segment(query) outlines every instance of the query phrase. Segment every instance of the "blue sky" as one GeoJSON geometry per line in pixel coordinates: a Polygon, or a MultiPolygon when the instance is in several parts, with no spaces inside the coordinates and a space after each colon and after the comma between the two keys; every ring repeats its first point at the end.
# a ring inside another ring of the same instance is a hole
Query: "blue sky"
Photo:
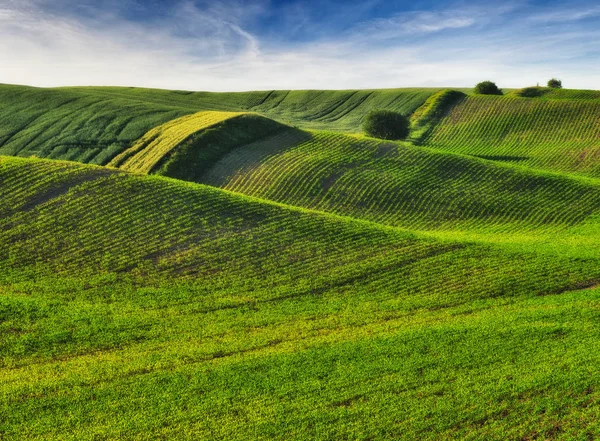
{"type": "Polygon", "coordinates": [[[468,87],[481,80],[490,79],[507,88],[543,83],[551,77],[561,77],[566,87],[600,89],[600,4],[590,1],[451,1],[317,0],[303,1],[269,0],[0,0],[0,82],[44,86],[79,85],[122,85],[194,90],[332,89],[440,86],[468,87]]]}

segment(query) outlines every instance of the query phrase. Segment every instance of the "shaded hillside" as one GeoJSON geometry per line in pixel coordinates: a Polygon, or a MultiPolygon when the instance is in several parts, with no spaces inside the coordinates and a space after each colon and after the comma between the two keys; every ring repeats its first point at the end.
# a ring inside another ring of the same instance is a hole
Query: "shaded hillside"
{"type": "Polygon", "coordinates": [[[194,177],[199,175],[214,163],[235,148],[273,135],[290,128],[257,114],[207,111],[185,116],[156,127],[147,133],[130,148],[114,158],[108,165],[128,171],[145,173],[154,172],[175,178],[194,181],[194,177]]]}

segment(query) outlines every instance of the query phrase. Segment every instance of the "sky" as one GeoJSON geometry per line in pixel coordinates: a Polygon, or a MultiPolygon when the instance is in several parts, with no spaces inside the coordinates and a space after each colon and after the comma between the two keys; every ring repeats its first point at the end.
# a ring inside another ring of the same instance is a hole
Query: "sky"
{"type": "Polygon", "coordinates": [[[0,83],[40,86],[97,85],[135,86],[185,90],[231,91],[285,89],[336,89],[422,87],[471,87],[481,80],[492,80],[505,89],[543,84],[551,77],[561,78],[567,88],[600,89],[600,4],[596,1],[561,1],[509,0],[505,1],[305,0],[0,0],[0,83]]]}

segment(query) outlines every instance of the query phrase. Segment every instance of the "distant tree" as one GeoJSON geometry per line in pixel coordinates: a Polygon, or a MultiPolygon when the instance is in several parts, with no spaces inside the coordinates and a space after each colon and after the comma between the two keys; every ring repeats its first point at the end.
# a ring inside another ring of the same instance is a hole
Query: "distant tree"
{"type": "Polygon", "coordinates": [[[494,82],[488,81],[484,81],[479,83],[475,87],[475,93],[479,94],[488,95],[503,95],[503,93],[494,82]]]}
{"type": "Polygon", "coordinates": [[[558,89],[562,88],[562,81],[558,79],[554,78],[553,78],[548,81],[547,85],[549,88],[558,89]]]}
{"type": "Polygon", "coordinates": [[[401,140],[406,139],[410,132],[410,122],[407,117],[397,112],[386,110],[372,110],[366,117],[363,127],[365,133],[369,136],[389,140],[401,140]]]}

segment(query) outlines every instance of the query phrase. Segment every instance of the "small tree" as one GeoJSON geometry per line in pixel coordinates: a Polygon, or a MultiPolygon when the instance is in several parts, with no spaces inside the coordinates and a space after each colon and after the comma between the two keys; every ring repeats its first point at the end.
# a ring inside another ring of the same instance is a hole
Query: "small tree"
{"type": "Polygon", "coordinates": [[[479,94],[488,95],[503,95],[503,93],[494,82],[488,81],[484,81],[479,83],[475,87],[475,93],[479,94]]]}
{"type": "Polygon", "coordinates": [[[410,134],[410,123],[407,117],[399,113],[387,110],[373,110],[367,115],[363,126],[365,134],[369,136],[389,140],[403,140],[410,134]]]}
{"type": "Polygon", "coordinates": [[[547,84],[548,87],[554,89],[558,89],[562,88],[562,81],[558,79],[554,78],[553,78],[549,80],[547,84]]]}

